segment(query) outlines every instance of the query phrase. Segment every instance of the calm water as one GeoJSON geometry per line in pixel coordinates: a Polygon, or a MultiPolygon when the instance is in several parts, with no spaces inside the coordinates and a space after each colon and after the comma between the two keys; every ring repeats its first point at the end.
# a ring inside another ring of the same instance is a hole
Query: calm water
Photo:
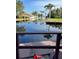
{"type": "MultiPolygon", "coordinates": [[[[26,30],[26,32],[61,32],[61,30],[59,28],[53,27],[49,25],[45,24],[47,23],[41,22],[36,22],[38,23],[34,22],[23,22],[15,24],[19,26],[24,26],[26,30]]],[[[19,36],[19,39],[20,43],[33,42],[46,40],[46,38],[44,38],[44,34],[42,35],[43,34],[38,35],[40,34],[35,35],[37,34],[31,34],[33,35],[29,35],[19,36]]],[[[55,35],[50,34],[53,36],[49,39],[52,40],[54,39],[55,42],[56,38],[56,35],[54,34],[55,35]]]]}

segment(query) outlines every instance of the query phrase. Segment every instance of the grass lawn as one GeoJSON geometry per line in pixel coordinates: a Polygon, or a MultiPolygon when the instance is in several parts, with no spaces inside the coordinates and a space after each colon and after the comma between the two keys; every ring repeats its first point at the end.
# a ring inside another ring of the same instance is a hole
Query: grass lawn
{"type": "MultiPolygon", "coordinates": [[[[46,18],[48,19],[40,20],[36,20],[41,22],[43,21],[48,22],[62,22],[62,18],[46,18]]],[[[24,19],[19,18],[21,19],[16,19],[16,21],[22,21],[24,19]]],[[[35,19],[34,21],[36,21],[35,19]]]]}
{"type": "Polygon", "coordinates": [[[45,20],[47,22],[62,22],[62,18],[47,18],[49,19],[45,20]]]}

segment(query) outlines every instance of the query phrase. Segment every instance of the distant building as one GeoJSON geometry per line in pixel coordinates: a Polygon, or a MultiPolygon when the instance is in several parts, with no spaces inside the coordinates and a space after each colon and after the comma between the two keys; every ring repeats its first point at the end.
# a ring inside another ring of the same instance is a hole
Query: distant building
{"type": "Polygon", "coordinates": [[[32,21],[36,19],[36,16],[33,15],[28,13],[22,12],[17,15],[16,16],[16,21],[32,21]]]}

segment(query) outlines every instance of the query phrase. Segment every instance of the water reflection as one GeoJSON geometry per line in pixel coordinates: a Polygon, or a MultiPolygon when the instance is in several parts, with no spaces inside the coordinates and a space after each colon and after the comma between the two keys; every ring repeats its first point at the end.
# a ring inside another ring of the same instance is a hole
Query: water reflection
{"type": "MultiPolygon", "coordinates": [[[[26,32],[61,32],[61,28],[60,30],[59,28],[54,26],[55,25],[52,26],[48,25],[44,22],[23,22],[19,23],[16,23],[16,25],[21,26],[19,27],[24,26],[26,30],[26,32]]],[[[56,41],[56,39],[57,35],[55,34],[30,34],[32,35],[27,35],[19,36],[19,39],[20,43],[33,42],[39,41],[50,40],[56,41]]]]}

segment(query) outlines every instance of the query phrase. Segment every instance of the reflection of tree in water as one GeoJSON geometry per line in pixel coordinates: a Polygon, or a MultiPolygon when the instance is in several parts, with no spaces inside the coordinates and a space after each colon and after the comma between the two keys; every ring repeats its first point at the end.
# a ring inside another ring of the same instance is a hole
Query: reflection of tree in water
{"type": "Polygon", "coordinates": [[[62,29],[62,25],[53,25],[56,27],[60,29],[62,29]]]}
{"type": "Polygon", "coordinates": [[[16,26],[16,32],[26,32],[26,30],[24,26],[19,27],[21,26],[16,26]]]}
{"type": "Polygon", "coordinates": [[[62,29],[62,25],[50,25],[53,27],[57,28],[62,29]]]}
{"type": "MultiPolygon", "coordinates": [[[[52,34],[46,34],[45,33],[44,38],[50,39],[52,36],[52,34]]],[[[50,31],[50,27],[49,25],[47,30],[48,30],[49,33],[50,31]]]]}
{"type": "MultiPolygon", "coordinates": [[[[50,32],[51,27],[54,27],[59,29],[62,30],[62,25],[48,25],[47,31],[50,32]]],[[[51,37],[55,34],[46,34],[45,33],[44,38],[48,39],[53,38],[51,37]]]]}
{"type": "Polygon", "coordinates": [[[50,34],[45,34],[44,37],[48,39],[49,39],[53,36],[50,34]]]}

